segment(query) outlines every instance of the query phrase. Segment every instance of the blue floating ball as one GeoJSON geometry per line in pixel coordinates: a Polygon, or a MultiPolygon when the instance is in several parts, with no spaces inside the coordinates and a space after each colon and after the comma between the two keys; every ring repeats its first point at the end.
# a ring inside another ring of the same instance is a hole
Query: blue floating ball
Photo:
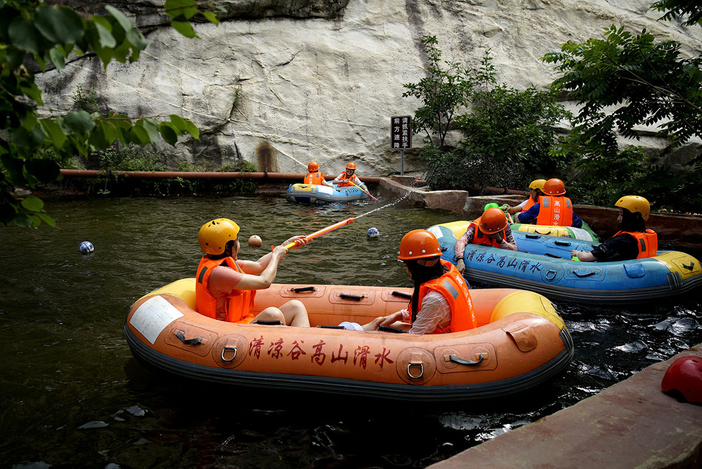
{"type": "Polygon", "coordinates": [[[79,251],[83,254],[89,254],[93,252],[94,251],[94,247],[92,243],[88,241],[85,241],[79,244],[79,251]]]}
{"type": "Polygon", "coordinates": [[[367,234],[368,238],[378,238],[380,234],[378,229],[374,227],[372,227],[368,229],[367,234]]]}

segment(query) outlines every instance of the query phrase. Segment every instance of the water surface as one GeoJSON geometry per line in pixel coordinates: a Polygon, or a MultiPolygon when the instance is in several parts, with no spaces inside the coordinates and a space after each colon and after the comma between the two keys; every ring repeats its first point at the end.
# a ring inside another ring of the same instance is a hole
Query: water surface
{"type": "Polygon", "coordinates": [[[702,303],[698,300],[665,305],[646,305],[627,310],[556,304],[575,340],[575,357],[568,371],[548,385],[527,394],[494,401],[415,405],[347,397],[215,387],[167,379],[144,370],[132,357],[122,333],[126,311],[138,297],[173,280],[193,276],[200,256],[196,233],[201,225],[214,217],[230,217],[241,225],[242,258],[256,259],[266,251],[249,247],[245,241],[253,234],[260,235],[266,248],[296,234],[307,234],[344,219],[357,216],[356,221],[313,241],[308,247],[289,253],[278,270],[278,282],[410,286],[404,267],[395,259],[400,239],[409,230],[460,219],[459,215],[448,211],[415,209],[400,204],[371,212],[394,200],[319,207],[291,204],[281,197],[248,197],[130,198],[110,199],[48,199],[47,207],[59,225],[32,230],[9,227],[0,229],[0,337],[3,359],[0,369],[0,459],[5,467],[31,468],[54,467],[183,467],[297,468],[424,467],[526,423],[532,422],[584,399],[650,365],[702,341],[702,303]],[[80,255],[78,245],[87,239],[95,245],[94,255],[80,255]],[[382,235],[376,240],[367,239],[366,232],[373,225],[382,235]]]}

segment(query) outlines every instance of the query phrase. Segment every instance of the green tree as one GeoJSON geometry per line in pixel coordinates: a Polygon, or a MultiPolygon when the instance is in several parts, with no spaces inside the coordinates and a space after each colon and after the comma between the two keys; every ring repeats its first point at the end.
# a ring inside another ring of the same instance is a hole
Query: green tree
{"type": "Polygon", "coordinates": [[[457,127],[462,131],[463,138],[458,148],[464,159],[461,172],[463,183],[469,185],[506,187],[523,187],[535,175],[558,174],[565,168],[564,160],[549,155],[558,139],[556,124],[571,115],[557,101],[554,92],[538,91],[534,86],[522,91],[497,83],[492,58],[487,49],[476,74],[477,80],[475,90],[471,96],[472,106],[471,111],[456,118],[457,127]]]}
{"type": "Polygon", "coordinates": [[[439,40],[434,36],[424,36],[421,41],[428,60],[427,71],[427,76],[418,82],[402,85],[409,90],[403,93],[403,97],[413,96],[421,100],[423,104],[415,112],[413,123],[413,129],[415,133],[424,132],[426,143],[440,150],[444,147],[446,137],[457,111],[463,106],[467,106],[473,89],[473,81],[469,71],[459,63],[444,61],[447,69],[442,69],[441,52],[437,45],[439,40]]]}
{"type": "MultiPolygon", "coordinates": [[[[47,5],[41,0],[0,0],[0,222],[6,225],[11,222],[26,227],[37,227],[43,221],[53,226],[55,222],[43,211],[44,203],[36,196],[19,197],[14,190],[18,187],[33,188],[38,184],[60,179],[59,167],[52,155],[64,162],[76,153],[87,158],[89,149],[108,149],[118,140],[122,145],[135,144],[142,146],[162,139],[174,146],[179,136],[187,134],[199,139],[199,131],[192,122],[175,115],[161,122],[148,118],[132,119],[128,116],[111,113],[105,117],[96,112],[90,113],[83,109],[47,118],[40,117],[37,108],[43,104],[41,90],[37,87],[32,70],[24,64],[33,61],[43,70],[51,63],[59,71],[65,67],[65,60],[70,53],[95,54],[105,66],[114,59],[122,63],[138,60],[140,52],[146,47],[146,40],[133,22],[117,9],[109,5],[105,7],[108,15],[83,17],[68,7],[47,5]]],[[[199,14],[215,24],[217,20],[213,12],[200,12],[194,0],[168,0],[164,7],[173,27],[186,36],[194,38],[195,34],[189,21],[199,14]]]]}
{"type": "MultiPolygon", "coordinates": [[[[646,196],[654,205],[681,210],[695,209],[701,200],[696,188],[702,183],[699,154],[678,171],[637,151],[622,153],[617,140],[618,135],[638,140],[640,136],[635,127],[641,125],[656,126],[660,137],[667,138],[673,148],[702,135],[702,57],[683,57],[680,44],[674,41],[656,41],[653,35],[644,30],[638,35],[614,26],[605,29],[604,39],[591,39],[581,44],[570,42],[563,45],[560,52],[547,53],[542,60],[556,65],[556,70],[563,74],[550,85],[554,90],[567,92],[580,104],[580,110],[572,120],[572,132],[560,152],[580,155],[580,161],[576,168],[581,172],[573,187],[584,196],[603,184],[646,196]],[[635,176],[622,188],[613,177],[612,161],[622,161],[631,167],[632,159],[639,154],[635,176]]],[[[688,16],[687,25],[699,24],[702,8],[697,1],[662,0],[652,7],[665,12],[664,19],[688,16]]],[[[619,195],[611,192],[609,196],[602,196],[593,203],[611,203],[619,195]]]]}

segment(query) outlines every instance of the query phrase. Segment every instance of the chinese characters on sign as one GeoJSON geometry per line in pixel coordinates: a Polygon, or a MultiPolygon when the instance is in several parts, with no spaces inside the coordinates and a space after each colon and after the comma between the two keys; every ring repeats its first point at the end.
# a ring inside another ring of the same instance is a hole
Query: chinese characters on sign
{"type": "Polygon", "coordinates": [[[411,116],[395,116],[391,118],[391,149],[400,149],[400,150],[412,148],[411,116]]]}

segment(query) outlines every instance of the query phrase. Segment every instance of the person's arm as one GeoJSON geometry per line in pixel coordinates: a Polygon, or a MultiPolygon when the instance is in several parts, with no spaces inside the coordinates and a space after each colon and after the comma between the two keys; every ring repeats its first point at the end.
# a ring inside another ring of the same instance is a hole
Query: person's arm
{"type": "Polygon", "coordinates": [[[337,184],[343,180],[343,176],[345,175],[345,172],[343,172],[337,176],[333,181],[333,184],[337,184]]]}
{"type": "Polygon", "coordinates": [[[572,212],[572,227],[579,228],[581,228],[583,224],[583,220],[578,217],[575,213],[576,212],[572,212]]]}
{"type": "Polygon", "coordinates": [[[507,211],[511,214],[519,213],[519,212],[523,211],[524,206],[525,206],[528,199],[524,201],[517,205],[512,207],[512,206],[507,205],[507,211]]]}
{"type": "Polygon", "coordinates": [[[322,184],[330,187],[334,187],[335,186],[331,183],[326,181],[327,180],[322,180],[322,184]]]}
{"type": "Polygon", "coordinates": [[[593,254],[592,255],[592,251],[588,252],[586,251],[572,250],[571,253],[571,258],[575,257],[582,262],[593,262],[597,260],[593,254]]]}
{"type": "Polygon", "coordinates": [[[534,222],[537,218],[539,214],[540,210],[540,204],[534,204],[530,209],[525,212],[519,213],[516,218],[519,223],[523,223],[528,224],[534,222]]]}
{"type": "Polygon", "coordinates": [[[454,248],[454,254],[456,261],[456,266],[460,273],[462,274],[465,269],[465,266],[463,258],[464,256],[465,248],[467,244],[471,243],[475,232],[475,225],[470,225],[466,232],[456,241],[454,248]]]}
{"type": "Polygon", "coordinates": [[[415,334],[431,334],[439,327],[444,328],[451,324],[451,309],[443,295],[437,292],[429,292],[422,300],[422,305],[408,333],[415,334]]]}
{"type": "Polygon", "coordinates": [[[511,226],[508,223],[505,229],[505,238],[500,241],[499,246],[500,248],[515,251],[517,251],[517,244],[512,232],[511,226]]]}
{"type": "Polygon", "coordinates": [[[356,176],[355,182],[367,192],[368,192],[368,189],[366,185],[356,176]]]}

